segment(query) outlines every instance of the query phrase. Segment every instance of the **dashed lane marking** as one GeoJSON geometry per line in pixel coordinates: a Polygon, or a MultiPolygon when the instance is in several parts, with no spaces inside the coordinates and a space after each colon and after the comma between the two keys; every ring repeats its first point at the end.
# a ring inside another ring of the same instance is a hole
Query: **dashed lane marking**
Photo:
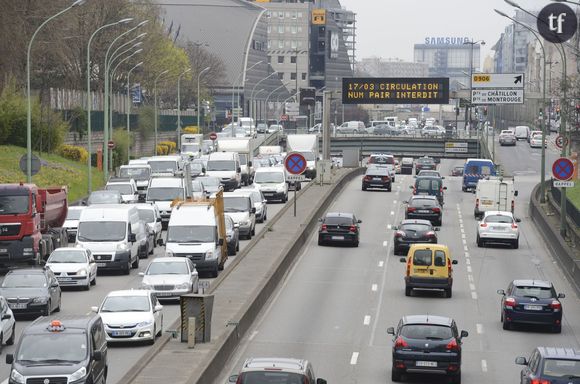
{"type": "Polygon", "coordinates": [[[378,266],[382,268],[384,265],[384,261],[379,261],[378,266]]]}
{"type": "Polygon", "coordinates": [[[472,273],[472,269],[471,266],[468,265],[467,268],[468,273],[472,273]]]}
{"type": "Polygon", "coordinates": [[[390,224],[388,224],[387,227],[388,230],[391,230],[392,229],[392,225],[390,224]]]}
{"type": "Polygon", "coordinates": [[[483,325],[478,323],[477,325],[476,323],[476,330],[478,334],[482,334],[483,332],[483,325]]]}
{"type": "Polygon", "coordinates": [[[469,282],[473,282],[474,280],[473,276],[472,274],[468,274],[468,280],[469,282]]]}
{"type": "Polygon", "coordinates": [[[464,249],[464,251],[468,251],[468,248],[465,244],[464,249]]]}
{"type": "Polygon", "coordinates": [[[369,325],[371,320],[371,316],[370,315],[366,315],[364,318],[363,323],[365,325],[369,325]]]}
{"type": "Polygon", "coordinates": [[[488,371],[487,362],[486,360],[482,359],[481,362],[481,366],[482,372],[486,372],[488,371]]]}
{"type": "Polygon", "coordinates": [[[371,289],[373,292],[376,292],[378,288],[378,285],[376,284],[372,284],[371,289]]]}
{"type": "Polygon", "coordinates": [[[383,247],[387,247],[388,245],[388,241],[384,241],[383,243],[383,247]]]}
{"type": "Polygon", "coordinates": [[[471,255],[467,252],[465,252],[465,258],[469,258],[470,256],[471,255]]]}
{"type": "Polygon", "coordinates": [[[356,365],[357,363],[358,358],[359,354],[359,352],[353,352],[350,362],[351,365],[356,365]]]}
{"type": "Polygon", "coordinates": [[[471,293],[472,299],[477,300],[478,297],[476,292],[472,291],[471,293]]]}
{"type": "Polygon", "coordinates": [[[390,215],[394,215],[394,211],[392,211],[391,210],[390,215]]]}
{"type": "Polygon", "coordinates": [[[467,265],[470,265],[470,259],[466,259],[465,262],[467,265]]]}
{"type": "Polygon", "coordinates": [[[470,290],[475,291],[476,289],[475,285],[472,283],[469,284],[470,290]]]}

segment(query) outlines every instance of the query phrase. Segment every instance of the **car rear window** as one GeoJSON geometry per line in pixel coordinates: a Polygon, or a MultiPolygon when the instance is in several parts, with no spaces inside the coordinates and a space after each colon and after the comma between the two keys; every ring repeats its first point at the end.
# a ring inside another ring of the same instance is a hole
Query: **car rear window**
{"type": "Polygon", "coordinates": [[[372,167],[374,168],[370,168],[366,171],[366,175],[372,175],[385,176],[389,175],[389,169],[385,167],[372,167]]]}
{"type": "Polygon", "coordinates": [[[306,384],[307,382],[305,376],[300,374],[288,372],[278,371],[257,371],[255,372],[246,372],[242,373],[240,383],[243,384],[306,384]]]}
{"type": "Polygon", "coordinates": [[[406,338],[413,339],[447,340],[453,337],[453,333],[450,327],[441,325],[435,325],[431,324],[427,325],[421,324],[410,324],[402,327],[401,331],[401,335],[406,338]]]}
{"type": "Polygon", "coordinates": [[[540,299],[547,299],[552,298],[555,296],[551,288],[547,287],[529,286],[516,286],[513,292],[513,296],[523,297],[527,296],[534,297],[540,299]]]}
{"type": "Polygon", "coordinates": [[[418,163],[423,164],[434,164],[434,160],[430,158],[421,158],[417,160],[418,163]]]}
{"type": "Polygon", "coordinates": [[[504,223],[509,224],[513,223],[513,219],[509,216],[501,215],[490,215],[486,216],[485,221],[487,223],[504,223]]]}
{"type": "Polygon", "coordinates": [[[431,226],[426,224],[402,224],[401,229],[406,231],[423,232],[431,230],[431,226]]]}
{"type": "Polygon", "coordinates": [[[431,266],[432,264],[432,254],[431,250],[416,250],[413,256],[413,265],[418,266],[431,266]]]}
{"type": "Polygon", "coordinates": [[[371,156],[369,160],[369,163],[376,164],[394,164],[394,158],[389,156],[371,156]]]}
{"type": "Polygon", "coordinates": [[[424,199],[418,198],[416,199],[412,199],[410,202],[409,206],[414,207],[423,207],[428,208],[434,207],[438,206],[436,200],[432,199],[424,199]]]}
{"type": "Polygon", "coordinates": [[[544,361],[543,372],[543,377],[558,378],[564,377],[566,381],[577,382],[572,380],[580,376],[580,360],[551,359],[547,359],[544,361]]]}
{"type": "Polygon", "coordinates": [[[353,221],[352,218],[346,217],[342,217],[333,216],[329,217],[326,217],[324,221],[325,224],[334,225],[352,225],[353,221]]]}
{"type": "Polygon", "coordinates": [[[416,186],[417,190],[429,190],[427,191],[434,190],[439,190],[440,188],[440,181],[436,179],[417,179],[416,186]]]}

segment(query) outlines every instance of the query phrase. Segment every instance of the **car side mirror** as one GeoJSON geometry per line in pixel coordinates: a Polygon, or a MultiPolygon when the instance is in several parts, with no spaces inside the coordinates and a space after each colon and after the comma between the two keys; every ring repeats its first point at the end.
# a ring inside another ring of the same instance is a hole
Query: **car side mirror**
{"type": "Polygon", "coordinates": [[[516,357],[515,362],[518,365],[528,365],[528,363],[525,357],[519,356],[521,357],[516,357]]]}
{"type": "Polygon", "coordinates": [[[103,357],[102,352],[100,351],[93,351],[93,359],[96,361],[101,361],[103,357]]]}
{"type": "Polygon", "coordinates": [[[359,219],[358,221],[357,219],[357,223],[362,223],[362,220],[359,219]]]}
{"type": "Polygon", "coordinates": [[[98,308],[97,306],[93,306],[92,308],[91,306],[91,311],[97,313],[98,313],[98,308]]]}
{"type": "Polygon", "coordinates": [[[163,309],[163,305],[155,305],[154,310],[154,312],[159,312],[163,309]]]}
{"type": "Polygon", "coordinates": [[[440,227],[436,227],[435,226],[434,231],[440,231],[440,227]]]}
{"type": "Polygon", "coordinates": [[[452,264],[455,265],[459,264],[458,263],[458,260],[452,260],[452,264]]]}
{"type": "Polygon", "coordinates": [[[162,220],[160,217],[156,219],[156,222],[162,222],[162,220]]]}
{"type": "Polygon", "coordinates": [[[225,239],[221,238],[218,240],[218,245],[221,246],[223,246],[224,242],[224,240],[225,239]]]}
{"type": "Polygon", "coordinates": [[[140,192],[136,191],[135,190],[134,195],[139,195],[139,193],[140,192]]]}
{"type": "Polygon", "coordinates": [[[318,222],[322,222],[323,220],[324,219],[320,218],[319,217],[318,222]]]}
{"type": "Polygon", "coordinates": [[[239,228],[239,224],[237,223],[234,224],[234,229],[238,229],[239,228]]]}
{"type": "Polygon", "coordinates": [[[468,337],[469,334],[468,331],[462,330],[460,333],[460,338],[463,338],[468,337]]]}
{"type": "Polygon", "coordinates": [[[248,164],[249,167],[252,167],[252,161],[249,161],[248,164]]]}
{"type": "Polygon", "coordinates": [[[410,184],[409,189],[413,189],[415,187],[411,185],[410,184]]]}
{"type": "Polygon", "coordinates": [[[256,208],[254,207],[251,208],[251,213],[254,214],[256,213],[256,208]]]}
{"type": "Polygon", "coordinates": [[[476,194],[477,190],[476,192],[476,189],[473,189],[472,192],[474,194],[476,194]]]}
{"type": "Polygon", "coordinates": [[[202,168],[202,173],[206,173],[206,168],[202,168]]]}
{"type": "Polygon", "coordinates": [[[395,333],[394,327],[388,327],[387,330],[387,334],[389,334],[394,335],[395,333]]]}
{"type": "Polygon", "coordinates": [[[406,258],[404,257],[402,257],[398,260],[402,263],[406,263],[406,258]]]}
{"type": "Polygon", "coordinates": [[[136,242],[136,235],[132,233],[129,236],[129,241],[132,243],[136,242]]]}
{"type": "Polygon", "coordinates": [[[144,272],[139,272],[138,275],[142,277],[146,275],[145,274],[144,272]]]}
{"type": "Polygon", "coordinates": [[[1,320],[9,320],[11,317],[11,315],[7,313],[3,315],[2,314],[1,320]]]}
{"type": "Polygon", "coordinates": [[[517,197],[518,195],[518,191],[516,191],[518,190],[514,191],[514,196],[517,197]]]}
{"type": "Polygon", "coordinates": [[[157,245],[162,246],[164,245],[163,240],[163,238],[162,240],[161,238],[157,240],[157,245]]]}
{"type": "Polygon", "coordinates": [[[443,177],[442,175],[441,179],[445,179],[444,175],[443,177]]]}
{"type": "Polygon", "coordinates": [[[239,375],[235,374],[237,375],[231,375],[228,379],[228,383],[236,383],[239,375]]]}
{"type": "Polygon", "coordinates": [[[59,283],[57,282],[53,282],[50,286],[50,287],[55,288],[59,287],[59,283]]]}
{"type": "Polygon", "coordinates": [[[12,364],[14,359],[13,354],[6,354],[5,360],[6,358],[6,364],[12,364]]]}
{"type": "Polygon", "coordinates": [[[565,298],[565,294],[563,293],[559,293],[557,296],[557,298],[565,298]]]}
{"type": "Polygon", "coordinates": [[[408,202],[409,201],[405,200],[401,202],[404,204],[408,204],[408,202]]]}
{"type": "Polygon", "coordinates": [[[518,223],[522,222],[521,221],[521,219],[517,218],[514,220],[518,223]]]}
{"type": "Polygon", "coordinates": [[[397,231],[395,230],[399,230],[399,227],[397,226],[392,226],[391,229],[397,231]]]}
{"type": "Polygon", "coordinates": [[[316,380],[316,384],[327,384],[327,381],[325,379],[319,378],[316,380]]]}
{"type": "Polygon", "coordinates": [[[447,187],[445,186],[444,185],[443,190],[447,190],[447,187]]]}
{"type": "Polygon", "coordinates": [[[503,289],[498,289],[496,292],[498,293],[496,294],[503,295],[505,296],[505,291],[503,289]]]}
{"type": "Polygon", "coordinates": [[[241,169],[239,166],[236,170],[237,173],[241,173],[241,169]]]}

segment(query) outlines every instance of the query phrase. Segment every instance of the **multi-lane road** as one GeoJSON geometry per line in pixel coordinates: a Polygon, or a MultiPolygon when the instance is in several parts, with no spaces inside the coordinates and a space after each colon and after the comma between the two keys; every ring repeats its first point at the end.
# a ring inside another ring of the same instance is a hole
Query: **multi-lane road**
{"type": "MultiPolygon", "coordinates": [[[[409,186],[413,180],[411,176],[399,176],[392,192],[362,192],[358,178],[352,181],[336,199],[329,210],[354,212],[362,221],[360,247],[319,247],[314,232],[284,282],[264,309],[228,364],[218,383],[226,383],[228,375],[237,371],[247,357],[296,357],[308,359],[313,362],[316,374],[332,383],[371,383],[390,382],[392,337],[385,332],[388,326],[396,326],[401,316],[409,314],[437,314],[453,317],[460,328],[469,331],[469,337],[464,340],[462,369],[464,383],[518,383],[520,367],[514,364],[514,357],[528,354],[537,345],[580,347],[580,300],[549,253],[527,212],[530,192],[539,179],[540,149],[531,149],[526,142],[520,141],[516,147],[496,147],[496,153],[508,174],[516,174],[516,184],[520,194],[517,199],[516,216],[522,219],[520,245],[518,250],[501,247],[479,248],[475,244],[476,222],[473,216],[474,195],[461,191],[461,179],[447,176],[443,224],[438,241],[449,246],[453,257],[459,261],[454,270],[454,295],[450,300],[439,293],[424,293],[405,298],[403,281],[404,265],[393,255],[391,227],[399,223],[404,214],[403,202],[409,195],[409,186]],[[553,281],[558,291],[566,293],[562,334],[552,334],[540,328],[531,328],[503,331],[500,321],[500,298],[496,289],[505,289],[510,281],[517,278],[547,279],[553,281]]],[[[462,161],[443,160],[440,166],[442,174],[449,175],[451,168],[462,161]]],[[[412,382],[421,383],[446,382],[417,376],[412,382]]],[[[548,155],[548,168],[557,154],[550,148],[548,155]]]]}

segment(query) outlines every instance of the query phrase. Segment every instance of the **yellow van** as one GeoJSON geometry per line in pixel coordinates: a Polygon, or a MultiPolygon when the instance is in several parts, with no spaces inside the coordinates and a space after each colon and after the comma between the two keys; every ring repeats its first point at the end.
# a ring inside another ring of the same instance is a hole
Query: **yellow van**
{"type": "Polygon", "coordinates": [[[448,298],[452,298],[453,269],[452,265],[457,264],[457,260],[451,260],[449,248],[445,245],[437,244],[422,244],[420,243],[411,245],[406,258],[404,257],[399,260],[403,263],[406,263],[405,288],[405,295],[410,296],[413,289],[438,289],[443,290],[448,298]]]}

